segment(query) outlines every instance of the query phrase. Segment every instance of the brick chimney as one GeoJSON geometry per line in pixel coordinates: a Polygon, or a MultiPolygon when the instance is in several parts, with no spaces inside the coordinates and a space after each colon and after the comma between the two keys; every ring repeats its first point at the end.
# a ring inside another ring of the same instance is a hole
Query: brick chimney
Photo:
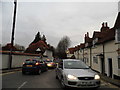
{"type": "Polygon", "coordinates": [[[88,43],[89,38],[89,34],[88,31],[86,35],[85,33],[85,40],[84,38],[86,44],[87,41],[88,43]]]}
{"type": "Polygon", "coordinates": [[[105,31],[109,30],[109,28],[107,22],[104,22],[102,23],[101,32],[105,32],[105,31]]]}

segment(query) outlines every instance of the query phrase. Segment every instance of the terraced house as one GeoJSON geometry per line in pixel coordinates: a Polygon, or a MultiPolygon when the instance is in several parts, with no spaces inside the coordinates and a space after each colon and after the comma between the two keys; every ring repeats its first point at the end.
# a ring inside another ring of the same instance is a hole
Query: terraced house
{"type": "Polygon", "coordinates": [[[103,22],[100,31],[94,31],[92,38],[89,37],[89,33],[85,34],[84,41],[84,43],[81,43],[81,44],[74,47],[75,48],[71,47],[73,48],[68,50],[72,50],[68,52],[70,53],[69,54],[71,53],[69,52],[74,52],[74,54],[73,55],[78,59],[82,60],[88,65],[95,70],[103,74],[112,78],[119,79],[120,79],[120,12],[119,12],[115,23],[113,28],[109,28],[107,24],[107,22],[103,22]]]}

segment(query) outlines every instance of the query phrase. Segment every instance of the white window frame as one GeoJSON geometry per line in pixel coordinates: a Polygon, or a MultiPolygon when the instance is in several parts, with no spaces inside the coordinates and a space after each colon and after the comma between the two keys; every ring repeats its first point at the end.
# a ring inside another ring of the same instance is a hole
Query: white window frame
{"type": "Polygon", "coordinates": [[[116,43],[120,43],[120,28],[118,29],[116,29],[116,36],[115,34],[116,43]]]}
{"type": "Polygon", "coordinates": [[[98,57],[97,56],[93,56],[93,62],[97,64],[98,64],[98,57]]]}
{"type": "Polygon", "coordinates": [[[118,69],[120,69],[120,57],[118,57],[118,69]]]}

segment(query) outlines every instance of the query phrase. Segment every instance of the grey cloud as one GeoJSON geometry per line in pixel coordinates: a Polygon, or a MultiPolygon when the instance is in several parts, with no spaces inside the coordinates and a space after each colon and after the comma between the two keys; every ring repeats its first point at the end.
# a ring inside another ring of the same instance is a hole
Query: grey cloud
{"type": "MultiPolygon", "coordinates": [[[[68,3],[64,2],[35,2],[29,3],[31,2],[24,3],[26,2],[22,2],[18,4],[17,14],[16,33],[16,37],[15,41],[16,43],[20,43],[23,45],[27,46],[34,38],[35,34],[39,31],[43,34],[45,34],[48,42],[49,43],[54,46],[56,46],[58,42],[62,37],[66,35],[70,38],[72,42],[71,45],[74,45],[78,43],[83,42],[85,32],[89,32],[92,37],[92,32],[95,30],[99,30],[101,26],[100,24],[104,21],[109,21],[109,25],[112,26],[114,22],[115,17],[117,13],[117,3],[115,2],[110,3],[108,2],[101,3],[89,2],[85,3],[83,2],[71,2],[73,3],[67,2],[68,3]]],[[[11,27],[10,22],[5,17],[3,17],[5,24],[3,25],[5,28],[3,34],[7,31],[8,33],[10,33],[5,36],[3,36],[3,39],[5,39],[5,41],[4,43],[8,42],[8,38],[10,37],[11,27]],[[9,27],[6,28],[7,24],[9,22],[9,27]],[[9,28],[9,32],[8,30],[9,28]]],[[[8,7],[6,3],[5,8],[3,5],[3,9],[5,10],[3,13],[6,17],[8,13],[10,15],[9,18],[11,17],[11,13],[13,12],[6,12],[8,11],[12,11],[12,4],[8,5],[8,7]]]]}

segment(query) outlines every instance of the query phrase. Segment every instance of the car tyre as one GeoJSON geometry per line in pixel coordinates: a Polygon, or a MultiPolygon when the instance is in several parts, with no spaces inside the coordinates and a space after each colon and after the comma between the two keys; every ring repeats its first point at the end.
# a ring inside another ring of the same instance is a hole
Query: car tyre
{"type": "Polygon", "coordinates": [[[26,74],[23,70],[22,73],[24,76],[26,74]]]}
{"type": "Polygon", "coordinates": [[[68,88],[70,88],[64,84],[64,80],[65,79],[61,78],[61,83],[62,89],[66,90],[68,88]]]}
{"type": "Polygon", "coordinates": [[[58,79],[58,76],[56,74],[56,79],[58,79]]]}

